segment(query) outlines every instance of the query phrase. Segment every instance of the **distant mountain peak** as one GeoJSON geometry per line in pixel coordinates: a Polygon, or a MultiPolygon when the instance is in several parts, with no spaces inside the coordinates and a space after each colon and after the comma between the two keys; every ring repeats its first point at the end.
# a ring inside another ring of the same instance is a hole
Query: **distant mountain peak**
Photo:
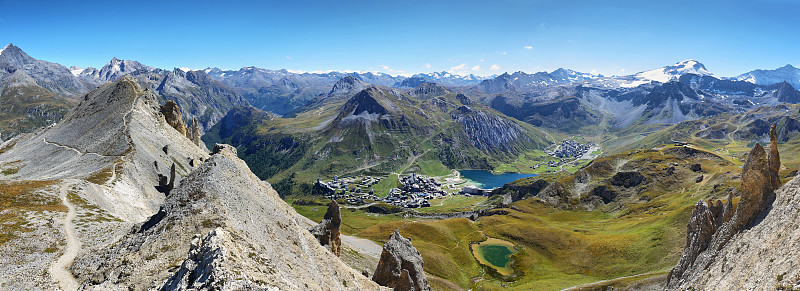
{"type": "Polygon", "coordinates": [[[709,72],[703,64],[693,59],[689,59],[677,63],[674,65],[639,73],[635,75],[637,78],[665,83],[677,80],[681,75],[688,74],[693,74],[703,76],[713,76],[713,74],[709,72]]]}

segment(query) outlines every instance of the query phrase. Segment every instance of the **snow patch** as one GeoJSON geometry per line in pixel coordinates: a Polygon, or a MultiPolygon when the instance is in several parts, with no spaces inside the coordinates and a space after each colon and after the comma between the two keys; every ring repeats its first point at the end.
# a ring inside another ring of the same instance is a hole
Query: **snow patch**
{"type": "Polygon", "coordinates": [[[76,69],[71,69],[70,72],[73,75],[77,77],[78,76],[84,71],[87,69],[83,68],[78,68],[76,69]]]}

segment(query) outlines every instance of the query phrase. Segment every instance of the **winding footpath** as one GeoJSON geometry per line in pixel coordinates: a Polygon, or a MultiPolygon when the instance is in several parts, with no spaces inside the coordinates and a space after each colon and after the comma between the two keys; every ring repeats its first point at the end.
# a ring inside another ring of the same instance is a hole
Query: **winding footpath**
{"type": "Polygon", "coordinates": [[[60,197],[64,205],[69,209],[64,222],[64,230],[66,237],[67,244],[64,253],[50,266],[49,271],[54,280],[58,283],[59,287],[63,290],[77,290],[79,285],[76,279],[68,269],[76,257],[80,249],[80,243],[75,234],[75,227],[73,221],[76,216],[76,207],[70,203],[67,197],[68,190],[71,185],[70,183],[63,183],[60,188],[60,197]]]}

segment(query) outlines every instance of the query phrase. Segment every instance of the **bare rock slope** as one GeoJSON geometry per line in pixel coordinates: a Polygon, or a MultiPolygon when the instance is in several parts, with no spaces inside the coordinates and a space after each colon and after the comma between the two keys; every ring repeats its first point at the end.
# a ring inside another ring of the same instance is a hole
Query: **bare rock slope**
{"type": "Polygon", "coordinates": [[[800,259],[800,220],[796,217],[800,209],[800,178],[796,177],[781,187],[776,171],[780,166],[777,152],[776,131],[774,125],[771,130],[771,153],[768,158],[763,148],[758,142],[748,156],[743,168],[740,203],[734,207],[730,201],[724,206],[719,200],[715,203],[699,201],[693,212],[688,227],[687,245],[679,262],[670,274],[667,289],[678,290],[761,290],[782,287],[800,287],[800,271],[797,264],[800,259]]]}
{"type": "Polygon", "coordinates": [[[303,227],[304,219],[282,200],[269,184],[258,179],[237,156],[234,147],[220,146],[215,148],[211,158],[185,178],[169,196],[159,212],[144,223],[137,225],[119,241],[105,251],[79,257],[73,269],[80,281],[89,282],[85,287],[94,286],[145,290],[154,289],[170,290],[203,289],[260,289],[299,290],[352,289],[373,290],[381,287],[348,266],[326,249],[303,227]]]}

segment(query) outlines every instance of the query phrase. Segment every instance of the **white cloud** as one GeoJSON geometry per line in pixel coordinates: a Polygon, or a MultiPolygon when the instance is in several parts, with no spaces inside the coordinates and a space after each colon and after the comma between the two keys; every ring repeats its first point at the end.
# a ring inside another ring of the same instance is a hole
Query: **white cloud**
{"type": "Polygon", "coordinates": [[[289,60],[293,60],[293,58],[289,56],[285,56],[286,59],[289,60]]]}
{"type": "Polygon", "coordinates": [[[590,71],[591,74],[596,75],[597,74],[597,70],[595,69],[594,69],[590,71]]]}
{"type": "Polygon", "coordinates": [[[385,65],[384,66],[383,64],[382,69],[388,71],[393,71],[391,68],[385,65]]]}
{"type": "Polygon", "coordinates": [[[481,59],[480,62],[485,62],[485,59],[481,59]]]}
{"type": "Polygon", "coordinates": [[[426,63],[425,66],[425,68],[431,68],[431,65],[428,63],[426,63]]]}
{"type": "Polygon", "coordinates": [[[464,63],[461,64],[450,68],[449,72],[453,73],[461,70],[465,70],[467,69],[467,65],[464,63]]]}
{"type": "Polygon", "coordinates": [[[627,70],[624,68],[623,68],[619,70],[621,71],[619,72],[623,73],[627,70]]]}
{"type": "Polygon", "coordinates": [[[530,46],[525,46],[524,49],[526,50],[530,50],[534,47],[530,46]]]}
{"type": "Polygon", "coordinates": [[[505,52],[501,52],[501,55],[507,55],[507,52],[503,51],[505,52]]]}
{"type": "Polygon", "coordinates": [[[477,65],[473,67],[470,69],[474,71],[478,71],[480,70],[480,66],[477,65]]]}
{"type": "Polygon", "coordinates": [[[498,70],[501,68],[499,65],[495,64],[493,64],[489,69],[493,71],[498,70]]]}

